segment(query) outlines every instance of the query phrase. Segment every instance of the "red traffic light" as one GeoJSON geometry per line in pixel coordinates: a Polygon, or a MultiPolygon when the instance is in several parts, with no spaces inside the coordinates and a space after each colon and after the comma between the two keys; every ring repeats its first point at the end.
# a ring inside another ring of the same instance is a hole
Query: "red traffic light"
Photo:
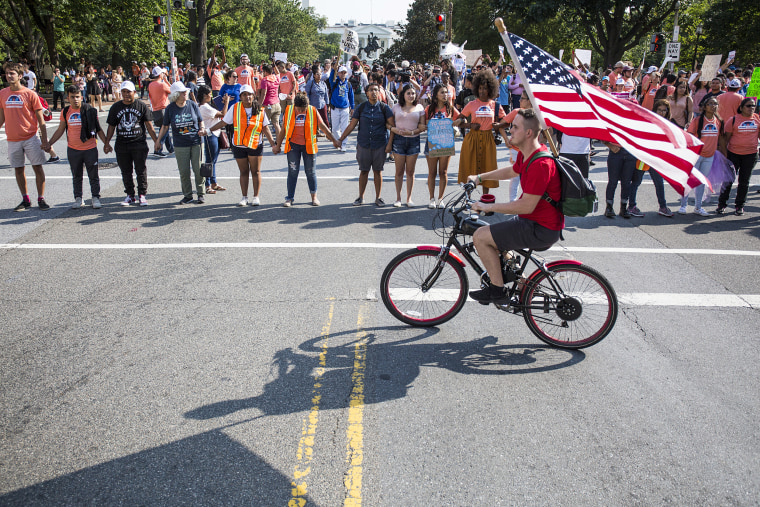
{"type": "Polygon", "coordinates": [[[438,23],[442,23],[444,20],[444,15],[442,14],[438,14],[436,17],[436,22],[438,23]]]}

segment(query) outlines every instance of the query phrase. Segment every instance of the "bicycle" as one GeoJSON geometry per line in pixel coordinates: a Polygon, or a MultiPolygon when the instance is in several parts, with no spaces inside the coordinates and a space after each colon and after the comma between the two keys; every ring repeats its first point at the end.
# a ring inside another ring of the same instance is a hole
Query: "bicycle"
{"type": "MultiPolygon", "coordinates": [[[[569,349],[581,349],[597,343],[607,336],[614,326],[618,312],[618,303],[615,291],[609,281],[598,271],[575,260],[559,260],[548,263],[534,253],[549,249],[516,250],[499,254],[509,301],[504,304],[492,303],[500,310],[517,315],[522,315],[529,329],[542,341],[553,346],[569,349]],[[523,276],[530,262],[538,268],[528,276],[523,276]]],[[[403,252],[390,261],[382,274],[380,292],[385,306],[394,317],[409,325],[426,327],[439,325],[451,319],[461,311],[468,297],[469,281],[465,269],[468,263],[478,276],[482,287],[486,287],[490,281],[486,272],[477,261],[473,242],[460,242],[460,237],[472,236],[478,228],[489,225],[471,212],[473,182],[462,185],[461,195],[452,197],[436,217],[443,222],[440,227],[434,225],[444,240],[443,246],[420,246],[403,252]],[[453,217],[454,222],[450,229],[445,224],[447,213],[453,217]],[[463,260],[453,252],[452,247],[460,254],[463,260]]]]}

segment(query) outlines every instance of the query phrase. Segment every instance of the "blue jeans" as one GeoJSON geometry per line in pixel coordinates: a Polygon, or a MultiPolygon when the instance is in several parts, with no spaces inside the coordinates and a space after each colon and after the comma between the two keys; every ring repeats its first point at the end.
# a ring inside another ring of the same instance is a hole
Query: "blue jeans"
{"type": "Polygon", "coordinates": [[[315,171],[316,154],[308,154],[304,145],[290,143],[290,151],[286,154],[288,163],[287,192],[286,200],[293,200],[294,196],[296,185],[300,170],[300,164],[302,158],[308,186],[312,195],[317,192],[317,181],[315,171]]]}
{"type": "Polygon", "coordinates": [[[216,164],[219,154],[219,144],[218,137],[212,135],[205,136],[206,142],[204,142],[205,148],[204,160],[207,162],[211,161],[212,165],[212,176],[207,179],[206,186],[216,185],[216,164]]]}
{"type": "Polygon", "coordinates": [[[637,191],[643,180],[644,174],[646,172],[639,170],[635,170],[631,178],[631,183],[628,202],[631,208],[636,206],[637,191]]]}
{"type": "MultiPolygon", "coordinates": [[[[709,157],[704,157],[700,156],[695,164],[695,168],[701,173],[706,176],[710,173],[714,157],[714,155],[709,157]]],[[[694,187],[695,197],[695,210],[701,208],[705,188],[705,184],[694,187]]],[[[681,197],[681,206],[686,208],[688,200],[688,195],[681,197]]]]}
{"type": "Polygon", "coordinates": [[[616,154],[610,150],[607,161],[608,175],[608,183],[606,191],[606,200],[609,205],[613,204],[618,182],[620,182],[621,188],[621,203],[627,203],[629,199],[632,179],[636,170],[635,165],[636,159],[622,147],[616,154]]]}

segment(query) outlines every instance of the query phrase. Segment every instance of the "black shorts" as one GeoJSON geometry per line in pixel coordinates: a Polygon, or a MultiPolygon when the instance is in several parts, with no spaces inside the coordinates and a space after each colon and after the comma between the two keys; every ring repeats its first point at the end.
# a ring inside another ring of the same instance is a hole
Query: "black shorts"
{"type": "Polygon", "coordinates": [[[560,239],[561,231],[553,230],[540,225],[536,222],[515,216],[505,221],[494,224],[490,226],[490,231],[495,243],[500,251],[506,251],[518,249],[542,249],[550,247],[560,239]]]}
{"type": "Polygon", "coordinates": [[[232,146],[232,151],[234,159],[245,159],[249,157],[255,157],[263,155],[263,143],[260,142],[256,149],[248,148],[249,147],[232,146]]]}

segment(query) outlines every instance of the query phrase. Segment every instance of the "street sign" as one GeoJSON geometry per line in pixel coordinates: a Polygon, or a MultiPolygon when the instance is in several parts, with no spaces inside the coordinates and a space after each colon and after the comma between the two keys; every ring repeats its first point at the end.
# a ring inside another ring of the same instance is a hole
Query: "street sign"
{"type": "Polygon", "coordinates": [[[666,49],[666,57],[673,61],[679,61],[680,57],[680,43],[676,42],[668,42],[666,49]]]}
{"type": "Polygon", "coordinates": [[[176,49],[175,45],[175,41],[171,40],[169,41],[167,41],[167,51],[170,53],[175,52],[176,49]]]}

